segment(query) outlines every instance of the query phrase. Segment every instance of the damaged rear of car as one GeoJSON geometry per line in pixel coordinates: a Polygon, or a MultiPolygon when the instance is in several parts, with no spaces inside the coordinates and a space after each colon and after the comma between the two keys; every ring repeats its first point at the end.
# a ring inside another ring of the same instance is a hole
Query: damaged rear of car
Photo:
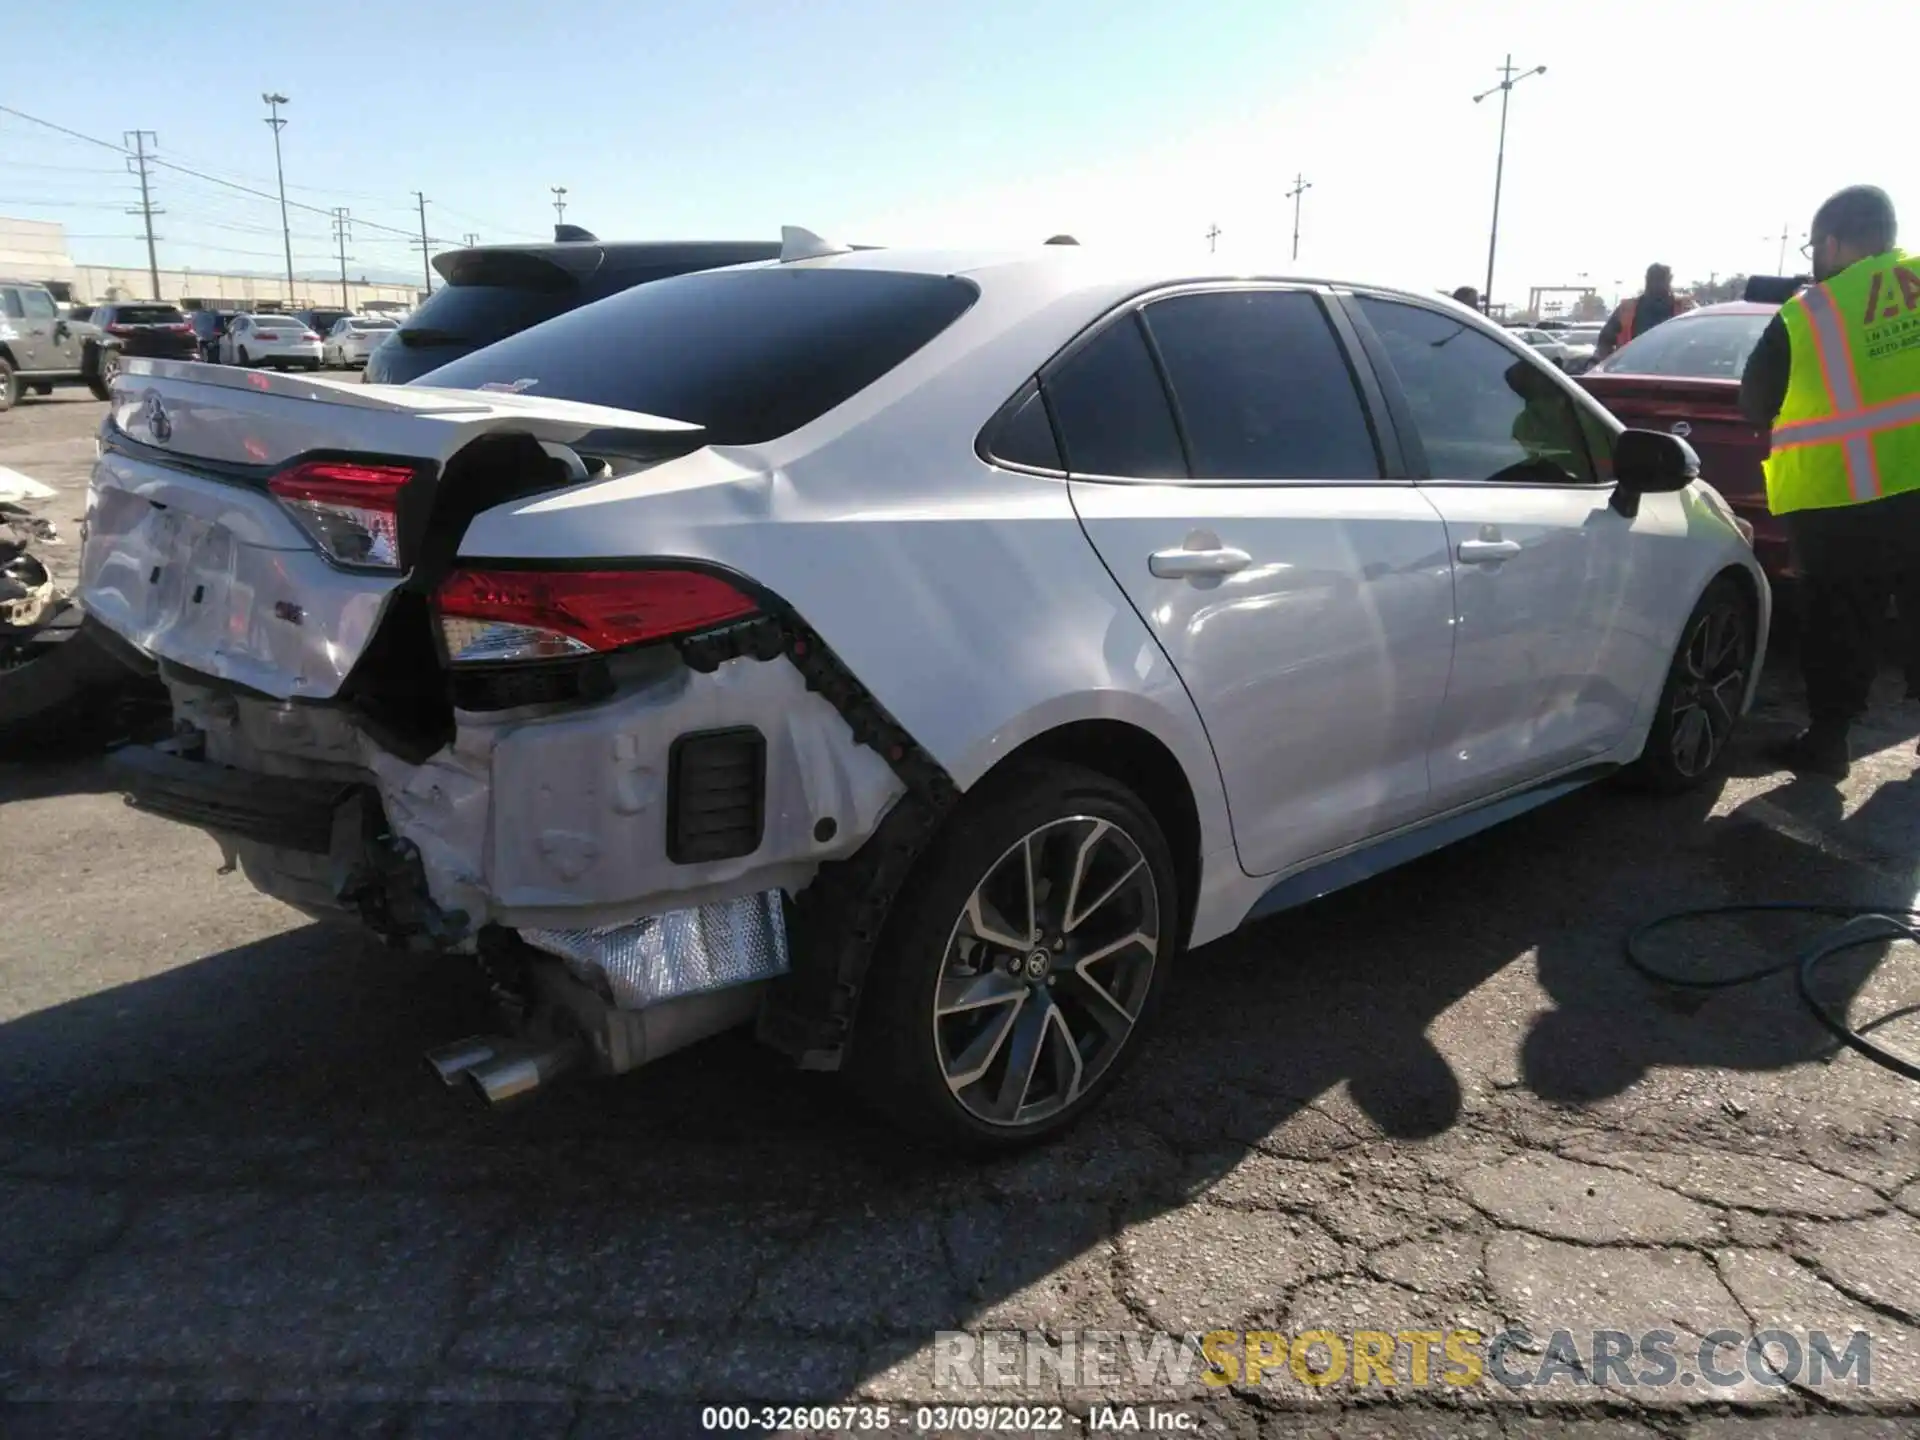
{"type": "Polygon", "coordinates": [[[745,1020],[803,1065],[838,1065],[858,980],[891,896],[955,795],[954,783],[751,563],[797,515],[793,487],[764,446],[807,426],[901,365],[971,307],[976,287],[954,276],[765,270],[660,282],[615,365],[568,334],[529,332],[404,387],[366,386],[163,362],[132,365],[117,381],[88,502],[83,597],[88,613],[157,662],[174,700],[174,737],[116,753],[133,804],[206,830],[255,886],[315,916],[355,916],[398,947],[473,954],[513,1021],[503,1038],[466,1040],[432,1057],[443,1078],[506,1099],[579,1065],[617,1073],[745,1020]],[[695,353],[677,340],[696,321],[706,339],[695,353]]]}

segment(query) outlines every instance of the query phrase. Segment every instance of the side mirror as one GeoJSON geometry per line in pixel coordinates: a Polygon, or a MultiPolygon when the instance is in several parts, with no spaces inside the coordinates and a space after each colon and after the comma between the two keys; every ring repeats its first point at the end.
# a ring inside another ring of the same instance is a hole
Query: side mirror
{"type": "Polygon", "coordinates": [[[1700,476],[1698,455],[1686,441],[1670,433],[1641,429],[1627,429],[1617,438],[1614,451],[1615,488],[1612,503],[1614,509],[1630,519],[1638,513],[1640,495],[1678,492],[1700,476]]]}

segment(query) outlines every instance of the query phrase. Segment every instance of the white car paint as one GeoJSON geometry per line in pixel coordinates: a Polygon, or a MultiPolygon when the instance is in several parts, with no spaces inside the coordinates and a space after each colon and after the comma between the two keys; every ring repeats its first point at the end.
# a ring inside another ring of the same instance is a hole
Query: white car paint
{"type": "Polygon", "coordinates": [[[387,319],[348,315],[336,321],[322,341],[322,367],[356,368],[364,366],[372,349],[397,331],[398,324],[387,319]]]}
{"type": "MultiPolygon", "coordinates": [[[[488,509],[468,525],[460,555],[535,563],[669,555],[727,567],[782,597],[963,791],[1026,741],[1076,720],[1114,719],[1157,739],[1181,767],[1198,815],[1195,944],[1235,929],[1282,880],[1547,780],[1638,755],[1688,610],[1715,575],[1734,569],[1755,578],[1764,643],[1768,593],[1751,553],[1706,487],[1645,498],[1632,522],[1607,506],[1611,487],[1376,481],[1222,485],[1071,480],[988,463],[974,449],[983,425],[1020,386],[1089,325],[1166,282],[1237,287],[1242,276],[1148,267],[1061,248],[1037,257],[863,250],[797,265],[966,275],[981,291],[973,307],[904,363],[816,420],[764,445],[720,447],[488,509]],[[1149,556],[1193,543],[1195,535],[1246,551],[1249,566],[1216,586],[1153,575],[1149,556]],[[1493,530],[1519,554],[1493,567],[1460,557],[1493,530]]],[[[803,886],[818,861],[856,849],[896,793],[892,773],[865,763],[844,721],[811,692],[783,691],[748,659],[662,684],[637,673],[616,702],[581,713],[463,716],[455,743],[417,766],[400,760],[326,706],[328,739],[275,741],[275,701],[332,697],[379,625],[400,580],[335,570],[265,494],[111,449],[95,471],[83,586],[88,609],[144,651],[258,691],[214,723],[228,763],[263,765],[277,744],[373,778],[400,831],[420,843],[434,900],[499,923],[605,925],[705,898],[803,886]],[[667,737],[738,714],[771,719],[786,706],[800,728],[769,751],[768,789],[783,798],[750,865],[670,867],[615,803],[667,737]],[[812,822],[835,793],[861,818],[827,845],[812,838],[812,822]],[[297,627],[273,618],[283,601],[306,616],[297,627]]],[[[674,421],[522,394],[354,385],[135,360],[115,383],[112,426],[140,446],[265,467],[317,448],[449,460],[483,432],[518,430],[562,446],[598,427],[661,431],[674,421]],[[155,399],[169,416],[166,439],[151,426],[155,399]]],[[[1459,306],[1395,296],[1460,318],[1522,359],[1531,352],[1459,306]]],[[[1618,426],[1556,371],[1539,370],[1609,431],[1618,426]]]]}
{"type": "Polygon", "coordinates": [[[256,367],[319,369],[321,359],[321,339],[301,321],[287,316],[242,314],[234,316],[220,340],[218,353],[221,364],[256,367]]]}

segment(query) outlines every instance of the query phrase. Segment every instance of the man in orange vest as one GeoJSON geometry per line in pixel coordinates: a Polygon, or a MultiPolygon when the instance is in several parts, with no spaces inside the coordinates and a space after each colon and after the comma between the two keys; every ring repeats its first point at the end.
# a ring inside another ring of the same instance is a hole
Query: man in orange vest
{"type": "Polygon", "coordinates": [[[1641,295],[1624,300],[1607,320],[1596,343],[1594,357],[1596,363],[1633,339],[1676,315],[1694,309],[1692,300],[1673,294],[1672,273],[1668,266],[1655,262],[1645,273],[1645,289],[1641,295]]]}

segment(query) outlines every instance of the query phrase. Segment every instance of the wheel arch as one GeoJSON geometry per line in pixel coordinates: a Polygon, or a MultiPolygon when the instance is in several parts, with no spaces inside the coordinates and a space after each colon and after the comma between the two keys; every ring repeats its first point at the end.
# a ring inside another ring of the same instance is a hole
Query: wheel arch
{"type": "Polygon", "coordinates": [[[1103,717],[1070,721],[1036,734],[1005,755],[982,780],[1018,763],[1048,759],[1094,771],[1132,790],[1152,813],[1171,849],[1180,893],[1180,936],[1189,936],[1198,903],[1205,843],[1199,803],[1186,770],[1171,748],[1150,731],[1122,720],[1103,717]]]}

